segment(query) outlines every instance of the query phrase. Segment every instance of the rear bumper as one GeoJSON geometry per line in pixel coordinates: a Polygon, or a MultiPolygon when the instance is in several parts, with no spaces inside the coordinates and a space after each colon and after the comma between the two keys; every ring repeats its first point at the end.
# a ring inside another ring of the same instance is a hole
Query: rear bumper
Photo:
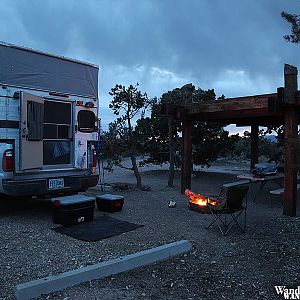
{"type": "MultiPolygon", "coordinates": [[[[56,189],[48,189],[48,178],[29,180],[3,180],[2,182],[4,194],[12,196],[30,196],[37,195],[35,196],[57,194],[63,192],[75,192],[84,191],[93,186],[97,185],[98,179],[98,175],[97,175],[62,176],[58,178],[64,178],[64,188],[56,189]]],[[[51,177],[52,180],[56,177],[51,177]]]]}

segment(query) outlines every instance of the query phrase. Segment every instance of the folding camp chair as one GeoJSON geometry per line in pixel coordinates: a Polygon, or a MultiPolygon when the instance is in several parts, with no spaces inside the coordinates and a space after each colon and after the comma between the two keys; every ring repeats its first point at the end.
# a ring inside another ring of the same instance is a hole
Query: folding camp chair
{"type": "Polygon", "coordinates": [[[207,229],[216,223],[220,230],[222,235],[226,236],[235,224],[239,227],[242,232],[245,232],[246,226],[247,197],[247,194],[249,187],[248,185],[240,185],[226,188],[222,188],[220,194],[217,199],[218,201],[217,205],[208,204],[209,209],[213,218],[213,219],[206,228],[207,229]],[[244,221],[242,226],[238,220],[239,216],[244,212],[244,221]],[[231,218],[228,223],[227,216],[228,214],[231,218]]]}

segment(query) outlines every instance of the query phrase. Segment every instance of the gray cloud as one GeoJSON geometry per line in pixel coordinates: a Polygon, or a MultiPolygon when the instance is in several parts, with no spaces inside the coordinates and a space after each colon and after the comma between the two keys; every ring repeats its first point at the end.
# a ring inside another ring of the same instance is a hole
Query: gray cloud
{"type": "Polygon", "coordinates": [[[84,1],[34,0],[20,1],[2,1],[0,25],[0,39],[5,41],[96,63],[100,65],[100,92],[105,119],[110,120],[106,109],[109,101],[108,90],[117,83],[126,84],[140,82],[142,89],[152,96],[159,96],[165,91],[190,82],[204,88],[215,88],[217,93],[232,96],[276,91],[277,86],[282,85],[282,72],[284,62],[299,65],[299,46],[286,43],[282,36],[289,32],[289,26],[281,19],[280,14],[282,10],[300,13],[300,1],[262,0],[258,1],[190,0],[143,0],[139,1],[129,0],[84,1]]]}

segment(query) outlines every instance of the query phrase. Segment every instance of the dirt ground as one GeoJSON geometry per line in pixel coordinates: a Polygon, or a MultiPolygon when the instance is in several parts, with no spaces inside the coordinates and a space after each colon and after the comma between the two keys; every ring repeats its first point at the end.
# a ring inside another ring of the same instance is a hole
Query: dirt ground
{"type": "MultiPolygon", "coordinates": [[[[299,237],[300,219],[283,216],[281,197],[270,195],[268,191],[279,187],[269,183],[254,204],[251,200],[253,194],[249,193],[247,220],[247,230],[244,234],[235,229],[226,237],[221,236],[216,226],[206,231],[205,226],[212,216],[189,211],[187,207],[188,199],[180,194],[180,175],[176,172],[175,187],[171,188],[167,187],[167,171],[158,167],[146,170],[142,173],[143,183],[151,187],[151,191],[129,190],[114,192],[125,196],[125,202],[123,210],[110,216],[145,226],[141,228],[107,239],[91,243],[76,240],[54,232],[49,203],[27,203],[20,208],[1,214],[0,225],[0,257],[2,262],[0,266],[0,299],[13,299],[13,287],[17,284],[128,254],[182,239],[190,240],[194,248],[188,253],[172,259],[126,273],[76,286],[63,291],[40,297],[44,299],[283,299],[283,296],[276,296],[274,285],[284,285],[296,289],[300,281],[299,237]],[[170,200],[178,202],[175,208],[167,208],[170,200]]],[[[192,180],[192,191],[216,195],[223,183],[237,181],[236,175],[240,169],[234,167],[231,174],[223,174],[199,171],[194,174],[192,180]]],[[[129,171],[124,170],[117,173],[106,174],[105,181],[109,183],[118,182],[134,182],[134,178],[129,171]]],[[[88,194],[99,194],[99,191],[91,189],[88,194]]],[[[104,214],[97,211],[95,217],[104,214]]]]}

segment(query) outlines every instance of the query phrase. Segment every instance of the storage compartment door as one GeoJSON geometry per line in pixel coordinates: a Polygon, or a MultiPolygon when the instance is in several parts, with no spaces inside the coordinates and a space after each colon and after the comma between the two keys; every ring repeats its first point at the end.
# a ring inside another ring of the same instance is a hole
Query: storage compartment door
{"type": "Polygon", "coordinates": [[[44,99],[40,97],[27,93],[23,92],[21,93],[20,114],[21,121],[20,140],[20,170],[34,169],[43,167],[43,137],[44,115],[44,99]]]}

